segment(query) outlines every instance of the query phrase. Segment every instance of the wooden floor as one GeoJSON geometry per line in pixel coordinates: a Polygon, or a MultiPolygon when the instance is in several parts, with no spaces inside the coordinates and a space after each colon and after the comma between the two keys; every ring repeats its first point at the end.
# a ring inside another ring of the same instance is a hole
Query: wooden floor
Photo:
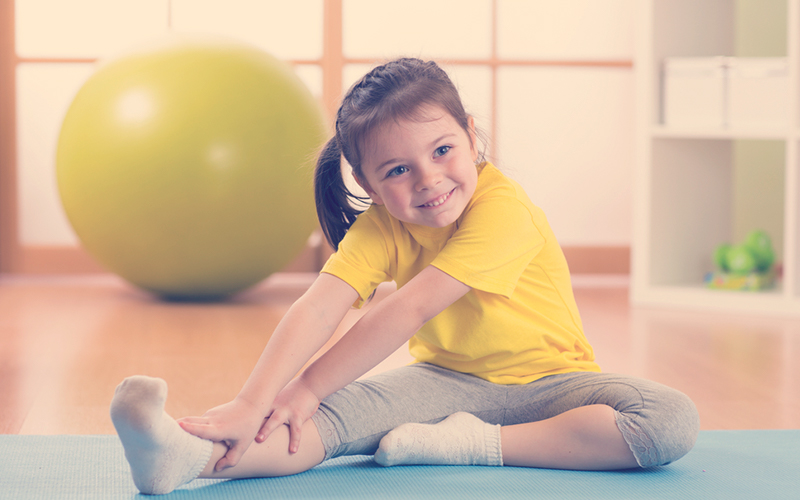
{"type": "MultiPolygon", "coordinates": [[[[113,434],[107,409],[115,386],[127,375],[144,374],[166,378],[170,388],[167,410],[172,416],[199,415],[209,408],[231,399],[244,382],[276,323],[314,277],[306,274],[277,274],[257,288],[225,304],[162,303],[110,276],[72,278],[0,277],[0,433],[41,434],[113,434]]],[[[631,308],[624,280],[598,280],[577,276],[575,291],[587,334],[605,371],[627,373],[652,379],[686,392],[698,405],[704,429],[777,429],[800,428],[800,320],[654,309],[631,308]]],[[[408,363],[410,357],[401,349],[372,372],[408,363]]],[[[351,311],[343,326],[352,324],[364,311],[351,311]]],[[[380,289],[373,304],[392,291],[388,286],[380,289]]]]}

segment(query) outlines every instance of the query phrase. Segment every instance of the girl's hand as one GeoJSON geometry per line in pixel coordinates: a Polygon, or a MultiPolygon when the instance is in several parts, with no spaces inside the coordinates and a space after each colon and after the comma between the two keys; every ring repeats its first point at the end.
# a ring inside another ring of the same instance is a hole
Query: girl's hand
{"type": "Polygon", "coordinates": [[[288,425],[290,434],[289,449],[290,454],[296,453],[299,449],[303,424],[315,413],[320,403],[318,397],[303,384],[298,377],[293,380],[278,394],[273,403],[272,412],[261,428],[256,437],[256,442],[261,443],[277,428],[284,424],[288,425]]]}
{"type": "Polygon", "coordinates": [[[237,397],[232,401],[209,410],[201,417],[187,417],[178,419],[179,425],[186,431],[201,438],[223,443],[228,447],[228,451],[215,465],[214,470],[218,472],[230,467],[236,466],[253,440],[258,430],[264,421],[263,414],[252,403],[237,397]]]}

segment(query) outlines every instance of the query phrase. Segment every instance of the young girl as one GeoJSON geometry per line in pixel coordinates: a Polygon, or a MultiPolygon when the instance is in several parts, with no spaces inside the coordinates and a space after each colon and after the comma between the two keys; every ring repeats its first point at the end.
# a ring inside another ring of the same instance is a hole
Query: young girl
{"type": "Polygon", "coordinates": [[[401,58],[374,69],[348,91],[336,116],[336,133],[321,153],[314,178],[318,215],[326,237],[337,250],[308,291],[289,310],[273,334],[247,382],[234,401],[177,422],[163,412],[167,386],[161,379],[131,377],[118,386],[110,410],[138,488],[145,493],[166,493],[196,477],[233,478],[294,474],[341,455],[373,454],[379,464],[466,464],[597,470],[660,466],[682,457],[693,447],[699,428],[697,409],[684,394],[647,380],[601,373],[583,332],[564,256],[541,210],[532,204],[521,188],[480,156],[474,124],[447,75],[435,63],[401,58]],[[297,372],[332,335],[350,307],[364,304],[379,283],[394,280],[399,289],[375,305],[338,343],[294,379],[297,372]],[[361,381],[355,380],[408,341],[417,363],[361,381]],[[352,166],[354,177],[373,203],[363,214],[353,208],[341,174],[341,157],[352,166]]]}

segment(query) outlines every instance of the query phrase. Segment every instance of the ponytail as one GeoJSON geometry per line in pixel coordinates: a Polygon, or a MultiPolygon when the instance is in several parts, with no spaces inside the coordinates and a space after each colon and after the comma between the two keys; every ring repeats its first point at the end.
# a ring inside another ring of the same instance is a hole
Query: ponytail
{"type": "Polygon", "coordinates": [[[317,215],[324,234],[327,240],[334,249],[338,249],[338,245],[359,214],[364,212],[353,207],[350,200],[362,203],[368,199],[353,194],[345,185],[341,170],[341,162],[342,152],[337,137],[333,137],[324,147],[317,162],[314,178],[314,187],[317,215]]]}

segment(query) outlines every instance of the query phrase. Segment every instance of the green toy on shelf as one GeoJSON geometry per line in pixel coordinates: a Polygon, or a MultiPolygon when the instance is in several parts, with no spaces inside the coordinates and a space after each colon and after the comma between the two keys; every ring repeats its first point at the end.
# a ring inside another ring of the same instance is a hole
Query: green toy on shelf
{"type": "Polygon", "coordinates": [[[775,255],[769,235],[761,230],[756,230],[749,233],[744,242],[736,245],[725,243],[718,246],[713,255],[714,263],[718,267],[717,271],[708,273],[705,278],[707,288],[719,289],[753,291],[761,290],[773,287],[776,279],[775,266],[775,255]]]}

